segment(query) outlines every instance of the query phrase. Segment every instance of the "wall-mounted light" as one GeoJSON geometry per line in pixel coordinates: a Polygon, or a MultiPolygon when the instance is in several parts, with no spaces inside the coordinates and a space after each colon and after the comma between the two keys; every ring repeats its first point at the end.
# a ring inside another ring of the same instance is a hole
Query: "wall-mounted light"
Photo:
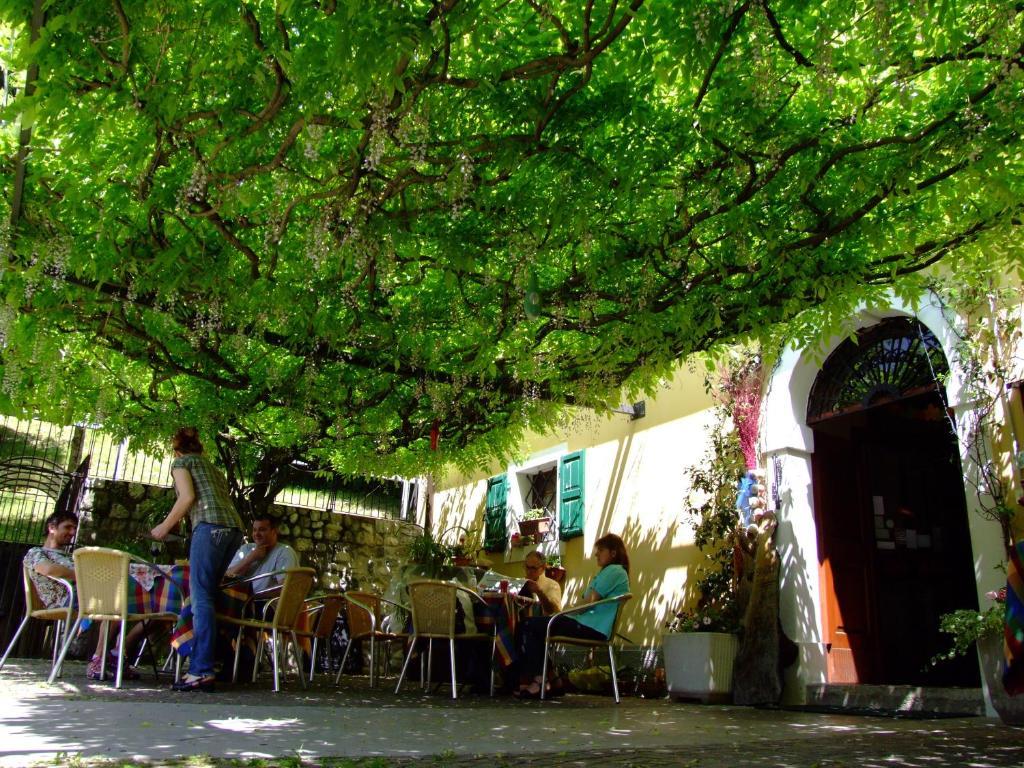
{"type": "Polygon", "coordinates": [[[646,414],[646,405],[644,400],[631,404],[623,404],[612,410],[616,413],[621,413],[629,416],[632,421],[644,417],[646,414]]]}

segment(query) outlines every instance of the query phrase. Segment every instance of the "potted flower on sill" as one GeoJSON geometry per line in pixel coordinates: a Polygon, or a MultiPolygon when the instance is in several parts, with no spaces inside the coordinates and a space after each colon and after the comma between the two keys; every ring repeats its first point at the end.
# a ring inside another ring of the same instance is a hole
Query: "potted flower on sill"
{"type": "Polygon", "coordinates": [[[519,531],[522,537],[529,537],[536,541],[540,541],[551,530],[552,522],[551,516],[547,509],[543,508],[531,508],[524,513],[518,522],[519,531]]]}

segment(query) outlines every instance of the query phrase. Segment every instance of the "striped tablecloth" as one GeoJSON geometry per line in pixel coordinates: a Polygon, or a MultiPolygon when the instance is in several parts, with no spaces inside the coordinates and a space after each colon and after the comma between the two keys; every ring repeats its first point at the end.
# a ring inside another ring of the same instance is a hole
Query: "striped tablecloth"
{"type": "Polygon", "coordinates": [[[188,586],[188,565],[161,566],[155,566],[132,563],[129,568],[129,604],[128,609],[130,613],[160,613],[167,612],[180,614],[182,607],[187,602],[188,586]]]}
{"type": "MultiPolygon", "coordinates": [[[[178,621],[172,633],[171,642],[173,648],[182,656],[190,656],[193,636],[193,620],[190,600],[188,596],[188,567],[185,566],[184,582],[185,586],[185,598],[180,608],[178,621]]],[[[252,595],[249,584],[240,584],[223,588],[217,597],[216,610],[218,614],[236,617],[241,617],[252,595]]]]}

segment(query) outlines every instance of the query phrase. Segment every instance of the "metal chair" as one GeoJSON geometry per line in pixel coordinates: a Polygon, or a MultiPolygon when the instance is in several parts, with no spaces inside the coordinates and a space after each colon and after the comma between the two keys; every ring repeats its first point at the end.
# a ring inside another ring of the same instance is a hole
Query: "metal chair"
{"type": "Polygon", "coordinates": [[[56,664],[59,651],[67,638],[71,625],[71,617],[74,593],[72,585],[64,579],[42,575],[61,584],[67,591],[67,605],[63,607],[48,608],[40,599],[31,578],[30,569],[23,565],[23,581],[25,597],[25,614],[17,630],[0,660],[0,670],[2,670],[10,654],[30,619],[55,622],[53,646],[51,661],[51,672],[56,664]]]}
{"type": "Polygon", "coordinates": [[[344,595],[337,593],[323,595],[306,599],[304,605],[304,612],[307,618],[315,620],[311,630],[296,629],[296,634],[300,637],[306,637],[312,639],[309,674],[309,679],[311,683],[315,673],[316,660],[319,642],[323,640],[328,659],[328,670],[331,666],[332,656],[330,639],[344,603],[344,595]]]}
{"type": "Polygon", "coordinates": [[[455,647],[455,640],[491,641],[491,656],[490,695],[494,695],[494,656],[496,649],[496,624],[490,634],[480,633],[456,633],[457,605],[457,595],[462,593],[486,605],[485,601],[475,592],[453,582],[432,580],[411,581],[408,585],[412,618],[412,630],[408,652],[395,690],[398,694],[417,641],[422,638],[428,640],[428,679],[430,674],[434,639],[447,639],[449,643],[452,693],[452,698],[457,700],[457,689],[455,647]]]}
{"type": "MultiPolygon", "coordinates": [[[[124,649],[128,622],[142,621],[145,629],[151,621],[176,621],[178,617],[175,613],[129,613],[129,564],[134,558],[129,553],[114,549],[98,547],[83,547],[74,552],[75,570],[79,604],[77,617],[73,628],[66,638],[55,666],[52,670],[48,681],[52,683],[59,673],[67,651],[83,620],[88,619],[103,622],[102,637],[101,678],[105,674],[109,621],[120,621],[120,648],[124,649]]],[[[120,688],[122,682],[125,653],[119,653],[114,688],[120,688]]]]}
{"type": "Polygon", "coordinates": [[[263,645],[263,632],[271,633],[273,652],[274,692],[280,692],[280,646],[279,637],[283,632],[289,635],[297,658],[301,661],[298,666],[298,676],[304,689],[306,684],[302,669],[301,656],[296,633],[296,625],[303,611],[304,603],[316,577],[316,569],[305,567],[284,569],[285,578],[278,595],[265,606],[263,620],[217,615],[217,621],[238,626],[235,648],[235,655],[232,680],[237,681],[243,631],[248,628],[257,630],[260,636],[253,673],[254,683],[258,671],[263,645]]]}
{"type": "Polygon", "coordinates": [[[631,592],[619,596],[573,607],[552,615],[548,621],[545,636],[544,657],[540,690],[540,698],[545,699],[549,653],[549,646],[554,643],[590,647],[607,647],[608,652],[615,699],[616,703],[620,702],[614,650],[613,644],[618,632],[618,627],[622,613],[623,605],[632,598],[631,592]],[[612,628],[607,639],[603,640],[592,640],[574,637],[558,636],[551,636],[551,626],[554,619],[561,616],[570,616],[587,610],[597,605],[616,603],[616,612],[612,628]]]}
{"type": "MultiPolygon", "coordinates": [[[[407,638],[406,633],[395,633],[382,629],[383,613],[381,604],[388,604],[407,611],[406,607],[371,592],[349,591],[344,594],[346,605],[346,616],[349,634],[349,641],[334,683],[338,684],[350,651],[355,643],[363,643],[367,638],[370,642],[370,686],[374,687],[376,679],[376,642],[382,642],[388,645],[393,641],[407,638]]],[[[389,654],[385,654],[385,675],[388,671],[389,654]]]]}

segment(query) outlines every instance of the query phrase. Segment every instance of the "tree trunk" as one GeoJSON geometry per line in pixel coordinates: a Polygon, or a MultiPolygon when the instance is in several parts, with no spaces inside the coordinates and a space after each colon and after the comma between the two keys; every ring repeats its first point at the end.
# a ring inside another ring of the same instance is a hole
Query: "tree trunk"
{"type": "Polygon", "coordinates": [[[744,567],[753,569],[749,598],[744,610],[743,632],[734,670],[733,702],[742,705],[775,705],[781,700],[782,682],[779,667],[779,557],[773,543],[776,522],[773,515],[767,514],[758,522],[753,551],[745,548],[744,567]]]}

